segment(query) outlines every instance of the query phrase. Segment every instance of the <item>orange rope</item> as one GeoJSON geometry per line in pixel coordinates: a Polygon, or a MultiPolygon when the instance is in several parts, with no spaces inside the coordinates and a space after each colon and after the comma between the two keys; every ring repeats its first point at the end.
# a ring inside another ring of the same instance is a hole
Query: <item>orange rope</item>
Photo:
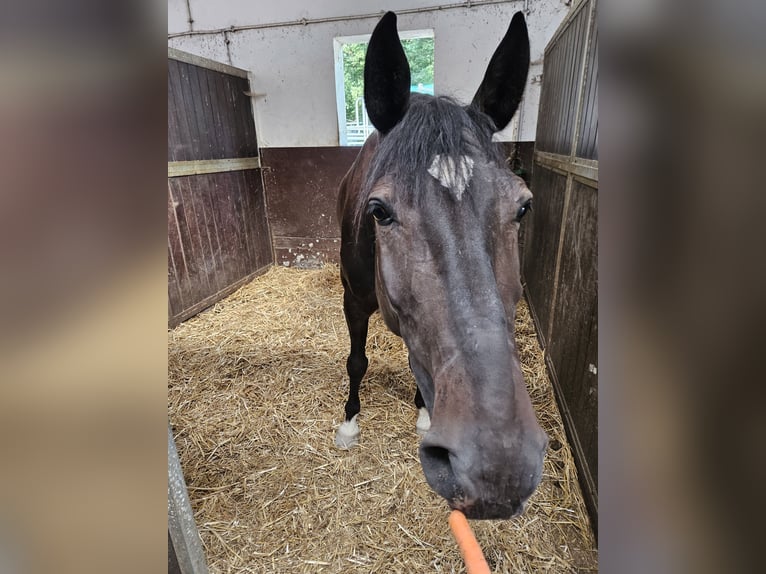
{"type": "Polygon", "coordinates": [[[458,510],[453,510],[449,516],[449,524],[465,562],[468,574],[490,574],[489,566],[464,514],[458,510]]]}

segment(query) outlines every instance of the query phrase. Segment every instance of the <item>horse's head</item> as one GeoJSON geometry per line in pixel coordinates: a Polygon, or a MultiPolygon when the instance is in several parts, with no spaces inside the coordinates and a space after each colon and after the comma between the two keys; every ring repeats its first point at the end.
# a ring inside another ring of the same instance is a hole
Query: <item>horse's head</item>
{"type": "Polygon", "coordinates": [[[518,249],[519,221],[530,206],[531,194],[524,182],[507,168],[491,136],[508,124],[519,103],[529,67],[529,43],[524,17],[517,13],[490,63],[471,106],[463,107],[448,99],[411,94],[409,67],[397,33],[395,14],[387,13],[378,24],[369,43],[365,67],[365,100],[369,116],[381,135],[358,206],[359,225],[375,232],[376,290],[381,312],[388,326],[402,336],[410,352],[410,365],[431,417],[431,428],[421,441],[420,456],[427,482],[454,507],[475,518],[507,518],[519,512],[540,481],[547,438],[536,419],[524,381],[514,338],[515,308],[522,294],[518,249]]]}

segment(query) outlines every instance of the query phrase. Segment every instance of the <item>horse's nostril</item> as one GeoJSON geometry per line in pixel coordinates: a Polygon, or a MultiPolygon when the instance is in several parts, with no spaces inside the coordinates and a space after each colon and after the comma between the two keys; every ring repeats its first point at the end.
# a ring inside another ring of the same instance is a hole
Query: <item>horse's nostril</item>
{"type": "Polygon", "coordinates": [[[451,500],[462,491],[456,483],[454,472],[450,459],[450,453],[448,449],[438,446],[421,444],[420,449],[420,453],[421,463],[428,483],[438,494],[447,499],[451,500]]]}
{"type": "Polygon", "coordinates": [[[451,472],[451,466],[449,458],[449,451],[445,448],[437,446],[421,446],[421,452],[422,462],[428,465],[430,470],[438,472],[442,470],[451,472]]]}

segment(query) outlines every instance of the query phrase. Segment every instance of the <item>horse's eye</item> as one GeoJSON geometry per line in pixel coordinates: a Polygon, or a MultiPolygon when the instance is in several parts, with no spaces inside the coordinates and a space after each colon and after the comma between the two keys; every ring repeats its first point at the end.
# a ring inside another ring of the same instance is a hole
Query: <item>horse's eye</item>
{"type": "Polygon", "coordinates": [[[522,218],[528,211],[532,209],[532,202],[533,201],[529,200],[522,206],[519,209],[516,218],[519,222],[522,218]]]}
{"type": "Polygon", "coordinates": [[[381,202],[373,200],[370,203],[368,210],[378,224],[385,226],[390,224],[394,221],[388,210],[381,202]]]}

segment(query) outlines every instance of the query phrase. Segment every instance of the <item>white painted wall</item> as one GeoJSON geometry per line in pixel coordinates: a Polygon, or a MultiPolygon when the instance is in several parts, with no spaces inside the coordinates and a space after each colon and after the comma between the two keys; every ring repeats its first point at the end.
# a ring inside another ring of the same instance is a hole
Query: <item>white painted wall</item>
{"type": "MultiPolygon", "coordinates": [[[[338,138],[333,51],[333,37],[372,33],[377,17],[353,20],[169,38],[169,46],[248,70],[253,74],[253,89],[257,94],[254,105],[260,145],[267,147],[336,146],[338,138]]],[[[470,101],[483,76],[487,63],[505,32],[513,14],[528,5],[527,22],[530,34],[532,64],[522,106],[510,126],[497,136],[502,141],[533,141],[535,136],[544,47],[570,8],[566,0],[519,0],[490,5],[398,15],[398,30],[434,29],[435,88],[436,94],[451,95],[464,103],[470,101]],[[518,121],[522,128],[517,137],[518,121]]],[[[379,13],[382,7],[378,2],[346,0],[255,2],[251,0],[189,0],[193,31],[338,16],[379,13]]],[[[187,0],[168,0],[168,34],[190,30],[187,0]]],[[[436,0],[389,0],[384,9],[397,10],[437,6],[436,0]]]]}

